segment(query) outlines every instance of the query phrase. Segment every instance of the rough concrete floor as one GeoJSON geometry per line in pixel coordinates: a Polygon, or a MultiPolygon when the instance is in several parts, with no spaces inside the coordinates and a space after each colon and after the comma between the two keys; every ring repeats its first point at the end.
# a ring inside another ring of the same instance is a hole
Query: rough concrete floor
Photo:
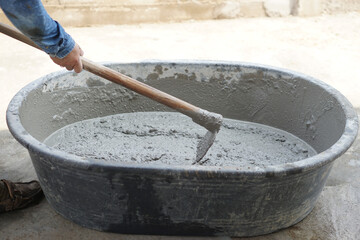
{"type": "MultiPolygon", "coordinates": [[[[86,57],[95,61],[110,61],[125,62],[149,59],[187,59],[230,60],[261,63],[290,69],[313,76],[333,86],[345,95],[360,113],[360,13],[350,13],[345,15],[325,16],[310,18],[264,18],[159,24],[151,24],[81,28],[67,28],[68,32],[75,38],[85,51],[86,57]]],[[[314,209],[307,218],[293,227],[268,235],[249,239],[259,240],[282,239],[358,239],[360,231],[360,140],[359,137],[353,146],[335,162],[333,169],[325,187],[314,209]]],[[[26,84],[59,68],[51,62],[46,55],[0,34],[0,168],[0,177],[12,180],[28,180],[37,178],[27,152],[12,137],[7,129],[5,121],[5,110],[13,95],[26,84]]],[[[40,204],[30,208],[0,215],[0,239],[142,239],[146,240],[165,239],[191,239],[180,237],[124,235],[98,232],[80,227],[64,219],[51,209],[44,199],[40,204]]],[[[209,239],[207,238],[190,238],[194,239],[209,239]]]]}

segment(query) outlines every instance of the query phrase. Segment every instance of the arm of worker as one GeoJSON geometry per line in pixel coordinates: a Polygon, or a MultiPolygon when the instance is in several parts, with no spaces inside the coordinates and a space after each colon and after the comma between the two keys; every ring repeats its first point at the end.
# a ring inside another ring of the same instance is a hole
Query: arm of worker
{"type": "Polygon", "coordinates": [[[42,4],[41,0],[0,0],[0,5],[5,14],[14,25],[25,35],[38,45],[42,50],[46,52],[55,63],[69,70],[73,70],[79,73],[83,68],[80,56],[82,56],[83,52],[79,46],[72,38],[69,34],[67,34],[61,25],[50,17],[42,4]]]}

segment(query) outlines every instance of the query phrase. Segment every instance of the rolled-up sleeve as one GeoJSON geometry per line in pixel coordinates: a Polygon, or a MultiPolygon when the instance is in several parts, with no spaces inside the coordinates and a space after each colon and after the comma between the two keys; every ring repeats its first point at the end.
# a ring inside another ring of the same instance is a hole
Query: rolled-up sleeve
{"type": "Polygon", "coordinates": [[[53,20],[48,14],[40,0],[0,0],[0,5],[5,14],[14,25],[16,27],[25,35],[33,41],[48,54],[54,57],[63,58],[69,54],[75,46],[75,42],[70,35],[66,33],[62,26],[58,22],[53,20]]]}

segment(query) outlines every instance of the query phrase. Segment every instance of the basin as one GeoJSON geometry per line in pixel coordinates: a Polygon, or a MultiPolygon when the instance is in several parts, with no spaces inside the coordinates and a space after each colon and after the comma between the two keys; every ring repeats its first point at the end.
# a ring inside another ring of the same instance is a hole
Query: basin
{"type": "Polygon", "coordinates": [[[12,135],[28,150],[46,198],[53,209],[67,219],[84,227],[104,231],[129,234],[232,236],[255,236],[269,233],[294,225],[306,217],[312,210],[323,188],[335,160],[349,148],[355,139],[358,129],[357,115],[348,100],[332,87],[311,77],[296,72],[263,65],[235,62],[187,61],[173,62],[149,61],[134,63],[110,63],[106,65],[113,69],[209,111],[219,113],[227,118],[267,125],[290,133],[307,143],[316,151],[316,155],[297,161],[289,161],[281,164],[258,166],[220,166],[153,164],[101,161],[68,153],[43,144],[45,139],[60,128],[79,121],[122,113],[141,112],[169,112],[168,108],[120,86],[95,76],[85,71],[79,74],[63,71],[50,74],[31,83],[18,92],[9,105],[7,113],[7,122],[12,135]]]}

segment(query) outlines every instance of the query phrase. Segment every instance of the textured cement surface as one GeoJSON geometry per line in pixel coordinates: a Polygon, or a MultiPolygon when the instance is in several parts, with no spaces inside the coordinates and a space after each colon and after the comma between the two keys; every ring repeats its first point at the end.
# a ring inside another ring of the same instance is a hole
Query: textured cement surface
{"type": "MultiPolygon", "coordinates": [[[[81,28],[69,28],[68,30],[84,49],[86,57],[95,61],[110,61],[125,62],[149,59],[187,59],[230,60],[261,63],[290,69],[313,76],[329,84],[344,94],[357,109],[360,115],[360,31],[360,13],[349,13],[342,15],[317,17],[313,18],[264,18],[161,24],[151,24],[81,28]]],[[[336,161],[325,187],[314,209],[308,217],[298,224],[288,229],[272,234],[249,239],[253,240],[288,239],[357,239],[360,233],[360,140],[359,137],[353,146],[336,161]]],[[[29,180],[36,177],[26,150],[15,141],[8,131],[5,122],[5,110],[11,98],[19,89],[37,78],[59,69],[46,55],[0,34],[0,177],[12,180],[29,180]]],[[[19,211],[0,215],[0,239],[142,239],[146,240],[165,239],[209,239],[207,238],[194,238],[124,235],[104,233],[82,228],[64,219],[51,209],[44,199],[39,205],[19,211]]]]}
{"type": "MultiPolygon", "coordinates": [[[[195,161],[196,146],[207,130],[201,126],[193,123],[188,117],[180,113],[160,112],[135,112],[79,121],[61,128],[45,139],[44,144],[60,150],[80,156],[94,159],[98,161],[114,162],[143,163],[155,166],[159,164],[178,165],[192,165],[195,161]]],[[[233,166],[245,168],[251,166],[267,166],[293,162],[315,155],[316,151],[309,145],[295,136],[285,131],[259,124],[229,119],[225,118],[213,144],[202,160],[196,164],[206,166],[233,166]]]]}

